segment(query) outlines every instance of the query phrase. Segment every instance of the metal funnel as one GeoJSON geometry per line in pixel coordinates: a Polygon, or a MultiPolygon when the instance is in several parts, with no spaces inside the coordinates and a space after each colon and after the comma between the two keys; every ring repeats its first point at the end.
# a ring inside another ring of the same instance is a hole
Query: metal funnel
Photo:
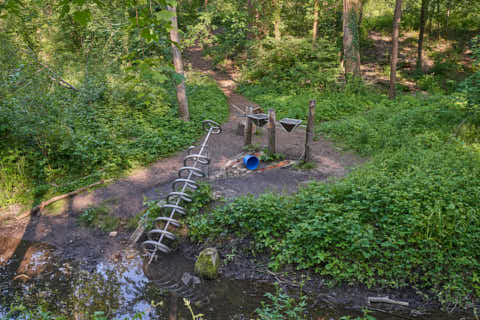
{"type": "Polygon", "coordinates": [[[259,127],[263,127],[268,121],[268,117],[267,114],[266,114],[260,113],[262,114],[250,114],[246,116],[251,119],[254,123],[255,125],[259,127]]]}
{"type": "Polygon", "coordinates": [[[289,118],[284,118],[279,121],[282,126],[287,132],[291,132],[302,123],[302,120],[289,118]]]}

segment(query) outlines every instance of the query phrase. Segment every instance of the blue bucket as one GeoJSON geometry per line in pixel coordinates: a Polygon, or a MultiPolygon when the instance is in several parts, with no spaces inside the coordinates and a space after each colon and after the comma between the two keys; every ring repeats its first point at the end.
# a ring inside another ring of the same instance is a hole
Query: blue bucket
{"type": "Polygon", "coordinates": [[[258,169],[257,168],[259,164],[259,160],[256,156],[252,155],[247,155],[243,158],[243,162],[247,169],[252,170],[258,169]]]}

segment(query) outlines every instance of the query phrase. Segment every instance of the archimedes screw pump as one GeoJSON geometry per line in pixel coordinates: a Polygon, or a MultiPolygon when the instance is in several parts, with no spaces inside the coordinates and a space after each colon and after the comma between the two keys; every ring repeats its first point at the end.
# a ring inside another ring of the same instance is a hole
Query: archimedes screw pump
{"type": "Polygon", "coordinates": [[[168,230],[170,226],[179,227],[180,223],[174,217],[176,213],[185,215],[186,211],[181,202],[191,202],[193,198],[186,192],[196,190],[199,186],[194,180],[194,178],[201,178],[206,176],[205,171],[201,168],[208,166],[212,160],[208,156],[208,147],[207,142],[212,134],[219,134],[223,131],[221,127],[217,122],[210,120],[203,120],[202,125],[203,129],[208,132],[199,150],[195,153],[196,146],[191,146],[188,150],[187,155],[184,159],[183,167],[178,170],[178,177],[172,184],[172,191],[168,195],[165,203],[161,205],[162,208],[170,211],[170,215],[156,218],[154,224],[154,228],[147,233],[148,240],[143,242],[142,246],[146,253],[150,257],[149,264],[154,259],[158,250],[164,253],[168,253],[172,250],[165,242],[166,239],[175,240],[177,236],[168,230]]]}

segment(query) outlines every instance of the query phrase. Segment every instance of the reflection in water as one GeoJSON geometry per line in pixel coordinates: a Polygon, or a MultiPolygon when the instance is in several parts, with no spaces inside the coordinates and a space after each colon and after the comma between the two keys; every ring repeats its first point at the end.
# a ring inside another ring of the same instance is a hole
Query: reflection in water
{"type": "Polygon", "coordinates": [[[4,265],[8,262],[15,252],[21,241],[21,239],[12,238],[0,237],[0,266],[4,265]]]}
{"type": "MultiPolygon", "coordinates": [[[[149,266],[137,255],[131,252],[123,252],[118,262],[101,262],[88,271],[82,266],[70,261],[59,261],[54,258],[52,248],[40,243],[9,241],[15,248],[9,259],[0,266],[0,289],[2,293],[0,300],[0,306],[4,305],[4,311],[13,302],[36,308],[40,305],[55,314],[63,315],[69,319],[86,319],[86,314],[92,314],[96,311],[103,311],[109,318],[130,319],[139,313],[143,313],[143,319],[190,319],[190,315],[183,302],[184,297],[189,299],[195,312],[205,314],[207,319],[249,319],[253,314],[265,292],[272,290],[270,285],[245,281],[205,281],[196,277],[193,272],[193,262],[177,255],[173,255],[149,266]],[[15,279],[19,271],[31,276],[26,281],[15,279]]],[[[7,252],[6,245],[2,252],[7,252]]]]}
{"type": "MultiPolygon", "coordinates": [[[[69,261],[60,261],[54,257],[52,247],[39,243],[0,238],[0,319],[5,315],[7,308],[12,302],[36,309],[40,305],[55,314],[63,315],[68,319],[86,319],[96,311],[103,311],[109,319],[131,319],[137,314],[141,313],[144,319],[162,319],[169,320],[192,319],[188,310],[184,305],[183,296],[190,300],[195,313],[203,313],[208,320],[222,319],[255,319],[255,309],[260,307],[260,301],[265,300],[264,293],[274,291],[273,286],[267,283],[236,280],[220,280],[208,281],[197,278],[193,271],[193,261],[188,260],[179,255],[172,254],[150,265],[146,264],[134,251],[126,251],[121,253],[122,258],[115,262],[102,262],[87,271],[85,266],[69,261]],[[18,278],[19,274],[24,274],[27,278],[18,278]]],[[[330,307],[311,310],[309,319],[339,319],[344,315],[360,315],[330,307]]],[[[422,319],[458,319],[441,314],[422,319]]],[[[392,318],[392,316],[374,315],[379,320],[392,318]]]]}

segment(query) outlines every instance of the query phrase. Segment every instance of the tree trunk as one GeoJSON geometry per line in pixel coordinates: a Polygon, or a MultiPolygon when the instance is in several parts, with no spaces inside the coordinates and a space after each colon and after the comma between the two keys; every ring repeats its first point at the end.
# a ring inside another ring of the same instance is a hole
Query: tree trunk
{"type": "Polygon", "coordinates": [[[448,31],[449,21],[451,10],[451,1],[447,1],[447,5],[446,3],[447,9],[445,25],[445,37],[448,37],[448,31]]]}
{"type": "Polygon", "coordinates": [[[253,39],[254,32],[253,31],[253,26],[254,16],[255,14],[254,9],[253,0],[248,0],[248,7],[247,5],[248,11],[248,28],[247,39],[253,39]]]}
{"type": "Polygon", "coordinates": [[[417,63],[416,67],[418,71],[421,71],[423,67],[423,46],[425,30],[426,16],[429,0],[422,0],[421,6],[420,19],[420,26],[418,42],[417,63]]]}
{"type": "MultiPolygon", "coordinates": [[[[255,11],[255,16],[256,34],[256,40],[259,41],[262,39],[262,35],[260,34],[265,34],[265,33],[260,21],[260,12],[258,6],[258,5],[254,7],[255,11]]],[[[260,44],[261,46],[261,43],[260,44]]]]}
{"type": "Polygon", "coordinates": [[[348,80],[348,75],[352,75],[355,77],[360,77],[360,62],[359,39],[358,16],[360,5],[360,0],[343,0],[343,28],[344,36],[343,34],[344,63],[345,73],[348,80]]]}
{"type": "Polygon", "coordinates": [[[396,72],[398,57],[398,48],[399,28],[401,17],[401,12],[402,0],[396,0],[395,13],[394,11],[393,27],[392,42],[391,63],[390,83],[389,98],[394,99],[396,95],[396,72]]]}
{"type": "Polygon", "coordinates": [[[317,39],[318,28],[319,12],[319,0],[314,0],[314,18],[313,22],[312,39],[312,45],[315,46],[317,39]]]}
{"type": "Polygon", "coordinates": [[[441,17],[440,12],[440,1],[437,1],[436,11],[437,23],[437,29],[435,34],[437,41],[440,37],[441,29],[441,20],[443,20],[439,17],[441,17]]]}
{"type": "Polygon", "coordinates": [[[281,22],[281,0],[276,0],[274,4],[275,5],[274,12],[274,36],[275,40],[280,41],[281,39],[281,32],[280,28],[281,22]]]}
{"type": "Polygon", "coordinates": [[[172,42],[172,52],[175,72],[182,76],[182,81],[176,86],[178,106],[179,106],[179,115],[181,119],[185,121],[189,121],[189,117],[188,100],[186,94],[186,90],[184,76],[183,62],[182,57],[180,51],[176,45],[179,41],[178,25],[177,20],[176,11],[176,7],[167,6],[167,9],[175,14],[171,19],[172,27],[170,31],[170,38],[172,42]]]}
{"type": "Polygon", "coordinates": [[[204,0],[204,10],[207,11],[208,1],[209,0],[204,0]]]}
{"type": "Polygon", "coordinates": [[[433,13],[434,9],[430,8],[430,3],[429,3],[426,8],[426,33],[430,35],[429,36],[432,34],[432,22],[434,14],[433,13]]]}

